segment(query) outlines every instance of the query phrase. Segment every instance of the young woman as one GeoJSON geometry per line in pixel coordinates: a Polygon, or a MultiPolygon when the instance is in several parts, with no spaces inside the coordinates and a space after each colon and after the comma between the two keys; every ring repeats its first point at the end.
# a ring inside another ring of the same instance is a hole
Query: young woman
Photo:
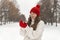
{"type": "Polygon", "coordinates": [[[27,23],[26,23],[22,21],[19,22],[21,28],[20,29],[20,34],[24,36],[24,40],[41,40],[42,35],[44,28],[43,30],[44,26],[44,22],[41,20],[40,19],[40,6],[38,5],[35,6],[37,7],[33,7],[30,12],[30,16],[27,23]]]}

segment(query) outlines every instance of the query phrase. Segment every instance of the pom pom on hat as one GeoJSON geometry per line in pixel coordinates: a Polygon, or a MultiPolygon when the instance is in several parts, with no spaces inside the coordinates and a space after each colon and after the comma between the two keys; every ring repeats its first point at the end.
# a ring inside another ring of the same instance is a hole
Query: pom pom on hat
{"type": "Polygon", "coordinates": [[[37,8],[40,9],[40,5],[36,5],[37,8]]]}

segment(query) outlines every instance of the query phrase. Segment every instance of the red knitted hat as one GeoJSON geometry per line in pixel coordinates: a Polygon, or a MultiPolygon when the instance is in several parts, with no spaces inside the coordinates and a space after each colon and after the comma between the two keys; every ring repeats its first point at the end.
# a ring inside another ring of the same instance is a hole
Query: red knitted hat
{"type": "Polygon", "coordinates": [[[31,13],[32,12],[38,15],[39,17],[40,15],[40,5],[36,5],[36,7],[33,7],[30,12],[31,13]]]}

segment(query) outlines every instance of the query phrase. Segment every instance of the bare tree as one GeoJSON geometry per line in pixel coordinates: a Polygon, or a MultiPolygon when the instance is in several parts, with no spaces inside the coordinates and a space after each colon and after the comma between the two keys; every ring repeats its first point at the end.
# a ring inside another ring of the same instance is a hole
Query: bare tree
{"type": "Polygon", "coordinates": [[[9,21],[13,21],[17,20],[17,17],[18,19],[20,15],[18,14],[19,12],[19,10],[12,1],[8,0],[1,0],[0,11],[0,15],[1,13],[0,18],[1,24],[3,20],[4,24],[7,24],[5,23],[9,21]]]}
{"type": "Polygon", "coordinates": [[[42,20],[44,20],[45,23],[50,22],[52,23],[53,17],[54,14],[51,12],[52,4],[51,4],[51,0],[41,0],[41,1],[40,0],[38,4],[41,4],[41,10],[40,11],[41,11],[41,15],[40,16],[42,20]],[[41,2],[41,3],[40,3],[41,2]]]}

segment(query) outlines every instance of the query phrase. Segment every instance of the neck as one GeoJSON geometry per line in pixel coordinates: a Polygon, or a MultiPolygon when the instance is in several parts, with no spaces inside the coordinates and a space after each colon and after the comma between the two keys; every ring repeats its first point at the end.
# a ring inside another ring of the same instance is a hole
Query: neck
{"type": "Polygon", "coordinates": [[[31,20],[34,21],[34,19],[31,20]]]}

